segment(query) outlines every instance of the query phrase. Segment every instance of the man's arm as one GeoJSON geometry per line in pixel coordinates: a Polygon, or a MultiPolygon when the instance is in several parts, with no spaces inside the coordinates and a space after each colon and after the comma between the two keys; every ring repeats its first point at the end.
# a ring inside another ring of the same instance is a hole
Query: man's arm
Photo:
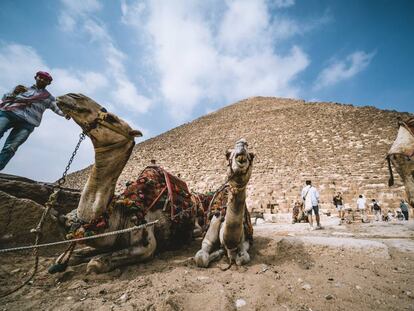
{"type": "Polygon", "coordinates": [[[63,112],[61,110],[57,105],[56,103],[56,99],[52,96],[50,96],[48,100],[50,100],[50,104],[49,106],[52,111],[61,116],[64,117],[69,120],[70,118],[71,117],[67,115],[63,112]]]}

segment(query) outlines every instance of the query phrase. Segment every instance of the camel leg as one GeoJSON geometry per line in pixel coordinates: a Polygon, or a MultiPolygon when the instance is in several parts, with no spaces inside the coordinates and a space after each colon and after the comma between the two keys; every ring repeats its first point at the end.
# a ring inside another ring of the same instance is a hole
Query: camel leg
{"type": "Polygon", "coordinates": [[[196,254],[194,258],[197,266],[200,267],[208,267],[209,263],[214,260],[220,258],[224,251],[219,250],[210,254],[214,246],[218,244],[219,240],[219,233],[222,222],[221,221],[221,217],[214,216],[211,220],[210,225],[208,229],[204,239],[203,239],[201,248],[196,254]]]}
{"type": "Polygon", "coordinates": [[[144,246],[142,242],[142,238],[136,241],[136,245],[123,249],[114,252],[101,255],[95,257],[88,263],[87,268],[87,273],[102,273],[110,271],[118,267],[130,264],[144,261],[152,257],[156,249],[157,243],[154,234],[153,226],[152,228],[147,228],[148,234],[145,245],[144,246]]]}
{"type": "Polygon", "coordinates": [[[198,220],[197,216],[195,219],[194,225],[195,227],[193,231],[193,236],[194,238],[201,237],[203,232],[202,228],[199,223],[198,220]]]}
{"type": "MultiPolygon", "coordinates": [[[[73,266],[86,262],[88,262],[91,258],[92,257],[105,252],[106,251],[101,249],[101,250],[90,247],[85,247],[80,249],[74,250],[69,260],[68,264],[69,266],[73,266]]],[[[66,255],[66,252],[65,252],[58,256],[59,257],[55,260],[55,264],[57,264],[63,260],[66,255]]]]}
{"type": "Polygon", "coordinates": [[[249,241],[245,241],[243,236],[242,242],[239,247],[239,251],[236,256],[236,265],[240,266],[246,264],[250,262],[250,256],[248,252],[250,245],[249,241]]]}
{"type": "Polygon", "coordinates": [[[93,247],[85,247],[74,251],[68,263],[69,266],[73,266],[78,265],[82,263],[88,262],[91,258],[100,254],[108,252],[108,250],[92,248],[93,247]]]}

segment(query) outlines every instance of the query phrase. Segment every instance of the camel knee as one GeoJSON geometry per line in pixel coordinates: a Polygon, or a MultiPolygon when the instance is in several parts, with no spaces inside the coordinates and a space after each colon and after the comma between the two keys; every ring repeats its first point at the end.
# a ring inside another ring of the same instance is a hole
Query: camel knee
{"type": "Polygon", "coordinates": [[[236,265],[240,266],[246,264],[250,262],[250,254],[249,256],[248,252],[239,252],[236,257],[236,265]]]}
{"type": "Polygon", "coordinates": [[[203,232],[201,228],[195,228],[193,231],[193,238],[196,238],[201,237],[203,232]]]}
{"type": "Polygon", "coordinates": [[[209,261],[210,256],[209,253],[202,249],[196,253],[196,254],[194,258],[196,265],[199,267],[207,268],[209,264],[210,260],[209,261]]]}
{"type": "Polygon", "coordinates": [[[209,255],[209,260],[210,262],[220,259],[224,254],[224,250],[222,249],[220,249],[214,252],[209,255]]]}
{"type": "Polygon", "coordinates": [[[94,273],[98,274],[108,272],[113,269],[112,268],[110,262],[110,257],[97,257],[99,258],[94,258],[90,260],[88,264],[86,270],[87,274],[94,273]]]}

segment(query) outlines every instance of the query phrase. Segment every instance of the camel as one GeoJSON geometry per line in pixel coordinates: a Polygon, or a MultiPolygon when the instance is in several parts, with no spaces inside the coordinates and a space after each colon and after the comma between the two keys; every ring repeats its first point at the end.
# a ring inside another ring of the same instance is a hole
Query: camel
{"type": "MultiPolygon", "coordinates": [[[[122,195],[118,196],[114,195],[117,180],[128,160],[135,144],[134,137],[142,136],[141,132],[133,129],[124,121],[84,95],[70,93],[57,98],[57,104],[64,113],[68,115],[81,127],[83,131],[92,141],[95,153],[95,161],[88,179],[83,189],[77,209],[63,216],[54,211],[56,217],[67,232],[71,232],[71,238],[91,232],[103,233],[131,227],[148,222],[159,220],[156,226],[150,226],[130,232],[86,241],[87,247],[75,251],[69,263],[71,265],[87,262],[87,272],[104,273],[122,265],[144,261],[150,259],[161,246],[165,246],[178,235],[185,240],[177,241],[180,245],[191,239],[195,216],[194,209],[186,184],[178,178],[169,174],[159,167],[155,166],[146,168],[137,181],[130,183],[122,195]],[[172,195],[166,190],[173,180],[179,191],[183,190],[185,197],[182,201],[187,207],[179,206],[183,211],[175,216],[173,208],[174,202],[165,199],[160,207],[159,200],[162,196],[172,195]],[[143,206],[140,210],[136,210],[139,202],[145,205],[149,205],[146,200],[151,200],[151,206],[143,206]],[[154,186],[163,178],[169,181],[161,180],[163,187],[162,191],[154,186]],[[144,198],[143,191],[147,190],[152,184],[151,193],[144,198]]],[[[66,254],[64,253],[57,260],[58,265],[66,254]]],[[[57,271],[50,269],[52,273],[57,271]]]]}
{"type": "Polygon", "coordinates": [[[392,186],[394,182],[393,177],[391,163],[399,174],[404,184],[409,204],[414,208],[414,117],[412,117],[406,121],[398,120],[399,128],[397,136],[387,155],[388,165],[390,175],[389,186],[392,186]]]}
{"type": "Polygon", "coordinates": [[[227,152],[226,157],[228,161],[228,165],[227,180],[228,186],[223,189],[224,197],[228,196],[224,219],[223,218],[223,210],[219,211],[209,211],[212,217],[208,228],[202,243],[201,249],[196,254],[194,259],[197,266],[207,268],[211,262],[220,258],[226,251],[229,262],[229,267],[235,262],[238,266],[246,264],[250,261],[250,256],[248,252],[252,241],[253,229],[251,225],[250,218],[246,205],[246,188],[252,172],[252,166],[254,157],[254,153],[249,153],[247,149],[248,145],[245,139],[237,141],[233,150],[227,152]]]}

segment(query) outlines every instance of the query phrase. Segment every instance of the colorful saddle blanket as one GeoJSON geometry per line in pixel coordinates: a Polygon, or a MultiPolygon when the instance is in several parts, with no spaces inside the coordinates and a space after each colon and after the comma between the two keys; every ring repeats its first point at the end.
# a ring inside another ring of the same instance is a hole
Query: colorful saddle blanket
{"type": "Polygon", "coordinates": [[[125,191],[115,200],[115,206],[120,206],[125,207],[128,212],[135,215],[140,223],[145,222],[144,218],[148,211],[152,209],[160,209],[169,214],[173,222],[179,223],[192,217],[195,213],[194,205],[186,183],[179,178],[169,173],[159,166],[147,166],[135,181],[127,182],[125,191]]]}
{"type": "MultiPolygon", "coordinates": [[[[156,209],[161,209],[170,215],[172,221],[177,225],[185,222],[189,222],[191,217],[195,214],[195,205],[192,200],[191,195],[185,182],[169,173],[162,168],[157,166],[147,166],[136,180],[128,182],[125,189],[122,194],[114,198],[114,206],[122,209],[128,215],[133,218],[136,225],[145,224],[145,216],[149,210],[156,209]]],[[[76,218],[76,210],[74,210],[73,223],[66,238],[79,238],[94,235],[102,232],[109,227],[109,215],[105,214],[94,220],[89,223],[84,223],[76,218]]]]}

